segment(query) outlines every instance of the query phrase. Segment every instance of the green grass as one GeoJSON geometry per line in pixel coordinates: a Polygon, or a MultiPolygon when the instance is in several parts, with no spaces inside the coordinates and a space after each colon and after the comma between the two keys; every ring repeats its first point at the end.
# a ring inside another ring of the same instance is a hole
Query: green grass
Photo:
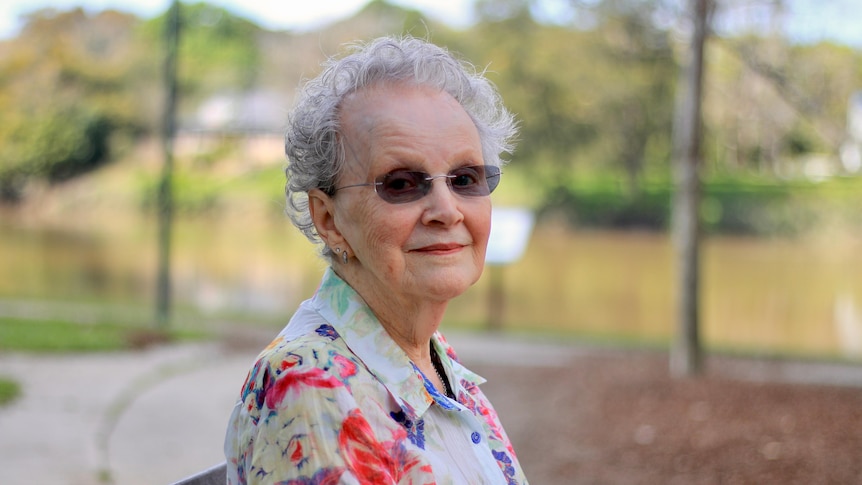
{"type": "Polygon", "coordinates": [[[17,382],[4,377],[0,377],[0,407],[7,405],[19,397],[20,393],[21,393],[20,386],[17,382]]]}
{"type": "Polygon", "coordinates": [[[177,340],[199,339],[204,337],[203,332],[181,331],[171,331],[163,332],[136,326],[107,323],[96,323],[90,324],[70,322],[59,320],[37,320],[14,318],[0,318],[0,350],[9,351],[40,352],[94,352],[117,351],[144,347],[151,344],[177,340]]]}

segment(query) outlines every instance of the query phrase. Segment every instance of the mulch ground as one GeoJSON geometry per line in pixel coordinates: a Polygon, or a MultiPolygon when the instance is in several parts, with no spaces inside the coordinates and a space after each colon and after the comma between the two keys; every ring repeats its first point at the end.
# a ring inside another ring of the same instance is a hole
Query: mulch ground
{"type": "Polygon", "coordinates": [[[532,367],[471,364],[471,369],[489,379],[483,388],[493,402],[513,442],[525,472],[533,485],[574,484],[802,484],[862,484],[862,388],[774,383],[756,383],[732,379],[710,372],[696,379],[674,379],[669,377],[667,356],[659,353],[609,352],[574,357],[567,367],[532,367]]]}

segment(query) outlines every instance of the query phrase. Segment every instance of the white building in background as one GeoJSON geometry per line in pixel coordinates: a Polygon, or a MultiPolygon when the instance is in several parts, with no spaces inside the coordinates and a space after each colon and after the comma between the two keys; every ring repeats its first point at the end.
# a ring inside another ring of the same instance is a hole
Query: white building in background
{"type": "Polygon", "coordinates": [[[287,99],[283,95],[270,91],[255,90],[241,93],[224,93],[216,95],[204,101],[191,119],[187,120],[182,127],[189,131],[216,133],[249,134],[278,134],[282,133],[287,117],[287,99]]]}
{"type": "Polygon", "coordinates": [[[239,158],[238,162],[245,168],[270,164],[284,159],[284,129],[286,124],[289,99],[280,94],[269,91],[252,91],[240,93],[222,93],[205,100],[192,115],[181,121],[175,140],[175,151],[180,156],[190,156],[215,150],[225,143],[229,143],[236,147],[236,153],[239,158]]]}
{"type": "Polygon", "coordinates": [[[850,98],[848,103],[847,126],[847,131],[848,137],[841,148],[840,156],[843,167],[848,173],[859,173],[862,168],[862,91],[856,91],[850,98]]]}

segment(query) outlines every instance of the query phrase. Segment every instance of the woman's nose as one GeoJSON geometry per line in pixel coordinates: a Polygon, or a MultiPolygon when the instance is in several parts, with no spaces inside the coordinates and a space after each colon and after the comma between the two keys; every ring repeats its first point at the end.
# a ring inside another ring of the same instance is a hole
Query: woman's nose
{"type": "Polygon", "coordinates": [[[459,204],[459,200],[449,186],[449,179],[444,175],[431,177],[432,183],[430,192],[425,198],[428,202],[422,218],[424,224],[438,223],[446,225],[451,225],[463,220],[463,214],[460,210],[459,204]]]}

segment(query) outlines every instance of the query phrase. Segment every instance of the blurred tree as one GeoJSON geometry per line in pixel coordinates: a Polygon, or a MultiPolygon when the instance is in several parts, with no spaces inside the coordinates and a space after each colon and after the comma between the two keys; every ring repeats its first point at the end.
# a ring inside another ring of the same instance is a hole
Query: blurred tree
{"type": "Polygon", "coordinates": [[[657,1],[609,0],[576,6],[594,19],[587,30],[574,25],[544,25],[536,22],[533,12],[539,2],[528,0],[484,0],[476,4],[481,21],[471,39],[482,39],[466,49],[475,58],[491,59],[491,69],[501,72],[499,85],[507,104],[522,119],[522,140],[513,162],[523,161],[553,167],[547,183],[564,190],[571,178],[568,174],[578,168],[603,170],[616,169],[626,174],[628,192],[635,198],[641,189],[641,176],[651,162],[667,168],[670,149],[670,131],[674,77],[676,65],[668,32],[656,26],[652,20],[658,8],[657,1]]]}
{"type": "Polygon", "coordinates": [[[3,161],[0,176],[4,198],[14,200],[19,196],[23,185],[29,177],[40,177],[51,183],[59,182],[96,168],[106,160],[108,149],[108,137],[112,128],[106,116],[85,107],[73,105],[62,105],[31,113],[32,116],[23,116],[19,113],[6,113],[0,135],[5,142],[0,149],[0,157],[3,161]]]}
{"type": "MultiPolygon", "coordinates": [[[[260,74],[262,52],[259,48],[258,38],[263,31],[259,26],[220,7],[200,2],[182,5],[180,22],[183,32],[178,54],[183,61],[178,67],[179,90],[183,101],[182,107],[186,112],[195,108],[205,99],[219,92],[232,91],[246,91],[255,86],[260,74]]],[[[165,30],[166,13],[142,24],[140,31],[141,41],[148,45],[158,45],[165,30]]],[[[147,52],[151,58],[147,65],[159,66],[159,50],[152,49],[147,52]]]]}
{"type": "Polygon", "coordinates": [[[843,118],[846,112],[846,102],[841,101],[842,96],[846,99],[862,81],[859,68],[854,68],[862,63],[860,53],[849,48],[826,43],[804,46],[793,46],[781,37],[756,37],[751,35],[719,40],[713,46],[715,73],[707,97],[706,118],[712,144],[710,150],[714,161],[713,168],[722,171],[753,171],[786,177],[794,167],[788,164],[796,158],[812,153],[837,153],[844,138],[843,118]],[[727,103],[727,99],[736,99],[737,103],[727,103]]]}
{"type": "Polygon", "coordinates": [[[681,72],[674,119],[674,174],[675,186],[673,210],[673,235],[676,265],[677,329],[670,355],[670,372],[677,376],[691,376],[701,373],[702,351],[700,339],[700,244],[701,222],[700,212],[701,192],[702,139],[703,125],[702,114],[706,40],[709,36],[711,17],[715,7],[715,0],[690,0],[691,36],[685,62],[685,69],[681,72]]]}
{"type": "Polygon", "coordinates": [[[578,90],[571,85],[579,80],[571,78],[578,71],[562,68],[567,62],[575,62],[584,42],[580,33],[560,28],[545,28],[535,22],[526,10],[520,10],[511,17],[495,22],[485,22],[479,25],[475,37],[484,40],[471,47],[455,47],[471,58],[489,59],[489,70],[498,75],[496,80],[508,107],[517,114],[522,124],[522,141],[513,160],[515,164],[525,160],[547,163],[556,169],[569,170],[573,163],[572,153],[595,140],[596,132],[592,122],[584,122],[583,109],[588,102],[586,97],[577,96],[578,90]]]}
{"type": "MultiPolygon", "coordinates": [[[[159,51],[150,47],[159,44],[164,15],[143,23],[135,16],[110,10],[91,15],[79,8],[66,12],[50,9],[39,10],[28,16],[24,29],[17,39],[0,44],[0,117],[0,198],[7,202],[20,200],[29,181],[42,180],[53,183],[93,169],[111,159],[111,149],[129,143],[142,134],[155,133],[161,114],[158,104],[149,102],[160,95],[159,51]]],[[[184,9],[183,23],[187,33],[182,44],[181,90],[189,102],[185,105],[189,111],[206,97],[217,91],[249,89],[257,80],[260,54],[257,43],[259,27],[222,9],[199,3],[184,9]]]]}
{"type": "Polygon", "coordinates": [[[163,151],[163,166],[158,189],[158,235],[157,252],[158,256],[156,290],[156,321],[158,329],[165,330],[168,326],[172,309],[171,256],[174,205],[173,184],[174,150],[174,140],[176,133],[177,77],[178,53],[180,40],[182,11],[179,0],[173,0],[166,15],[163,38],[164,53],[163,78],[164,106],[160,133],[163,151]]]}
{"type": "Polygon", "coordinates": [[[6,202],[19,200],[28,180],[35,179],[58,182],[93,169],[108,160],[112,137],[119,132],[133,133],[140,129],[136,101],[130,94],[129,74],[135,59],[135,47],[128,32],[136,21],[135,17],[108,10],[90,18],[80,8],[69,12],[42,9],[30,15],[27,24],[19,37],[3,45],[3,54],[0,58],[0,110],[3,114],[0,126],[0,196],[6,202]]]}
{"type": "Polygon", "coordinates": [[[641,190],[640,178],[647,162],[649,143],[655,150],[653,156],[655,160],[666,162],[669,158],[674,89],[677,67],[668,29],[658,27],[654,22],[663,7],[660,1],[628,0],[606,0],[597,4],[598,28],[605,40],[602,57],[616,69],[609,91],[604,99],[606,110],[613,114],[606,125],[614,139],[615,150],[612,155],[616,165],[623,168],[627,176],[630,193],[636,196],[641,190]]]}

